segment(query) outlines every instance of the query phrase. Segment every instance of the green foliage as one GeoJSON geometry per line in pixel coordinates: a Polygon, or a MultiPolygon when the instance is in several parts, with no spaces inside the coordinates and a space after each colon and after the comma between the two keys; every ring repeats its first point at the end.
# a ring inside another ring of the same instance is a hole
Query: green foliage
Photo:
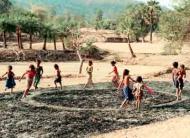
{"type": "Polygon", "coordinates": [[[159,26],[159,31],[161,36],[167,40],[172,42],[179,41],[183,41],[185,35],[186,29],[188,25],[189,22],[181,13],[173,11],[172,11],[165,13],[161,16],[159,26]]]}
{"type": "Polygon", "coordinates": [[[90,39],[86,41],[85,44],[86,45],[84,45],[80,48],[80,52],[83,56],[84,55],[89,58],[97,58],[97,59],[101,57],[100,54],[101,56],[102,51],[101,51],[94,45],[93,44],[95,41],[92,39],[90,39]]]}
{"type": "Polygon", "coordinates": [[[8,12],[11,8],[12,6],[12,2],[11,4],[10,0],[0,0],[0,14],[8,12]]]}

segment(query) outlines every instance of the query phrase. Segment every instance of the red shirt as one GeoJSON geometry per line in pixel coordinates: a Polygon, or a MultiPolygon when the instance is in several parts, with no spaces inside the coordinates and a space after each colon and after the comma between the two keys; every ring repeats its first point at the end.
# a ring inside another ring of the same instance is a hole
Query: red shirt
{"type": "Polygon", "coordinates": [[[35,77],[36,73],[35,71],[29,71],[31,70],[27,71],[28,78],[29,78],[33,79],[35,77]]]}
{"type": "Polygon", "coordinates": [[[179,70],[178,73],[177,73],[180,79],[184,79],[183,78],[186,74],[185,70],[179,70]]]}
{"type": "Polygon", "coordinates": [[[118,75],[118,70],[116,66],[114,66],[113,71],[115,74],[116,75],[118,75]]]}

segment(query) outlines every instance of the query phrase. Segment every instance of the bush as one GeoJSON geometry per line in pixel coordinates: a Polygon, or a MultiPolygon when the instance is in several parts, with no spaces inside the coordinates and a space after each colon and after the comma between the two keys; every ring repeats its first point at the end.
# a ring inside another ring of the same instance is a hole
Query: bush
{"type": "Polygon", "coordinates": [[[177,42],[172,42],[170,43],[166,45],[165,44],[164,51],[162,54],[165,55],[177,55],[181,53],[182,48],[181,44],[182,45],[181,43],[177,42]]]}
{"type": "Polygon", "coordinates": [[[80,49],[81,54],[87,58],[91,58],[100,59],[98,60],[103,59],[102,55],[106,52],[100,50],[99,48],[92,44],[96,41],[92,40],[87,40],[84,46],[83,45],[80,49]]]}

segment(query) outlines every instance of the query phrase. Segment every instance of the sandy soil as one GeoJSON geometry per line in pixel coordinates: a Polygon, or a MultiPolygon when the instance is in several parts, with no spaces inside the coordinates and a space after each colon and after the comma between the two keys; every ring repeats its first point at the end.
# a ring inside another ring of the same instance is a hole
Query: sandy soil
{"type": "Polygon", "coordinates": [[[167,120],[167,121],[155,123],[154,124],[146,125],[141,127],[137,127],[125,130],[121,130],[113,132],[109,134],[105,134],[100,136],[96,136],[93,138],[189,138],[190,122],[190,115],[186,115],[188,116],[176,118],[167,120]]]}
{"type": "MultiPolygon", "coordinates": [[[[63,77],[64,75],[63,81],[64,85],[84,84],[86,82],[86,78],[87,76],[85,72],[85,69],[87,65],[87,63],[84,64],[84,68],[83,73],[81,76],[77,77],[79,65],[79,62],[68,62],[64,63],[60,62],[61,63],[58,63],[62,72],[63,77]]],[[[118,66],[120,74],[122,74],[123,69],[127,68],[132,71],[131,72],[132,77],[133,76],[144,75],[152,73],[157,72],[164,69],[164,67],[158,66],[154,66],[126,65],[118,62],[118,66]]],[[[94,81],[95,83],[102,82],[107,82],[111,80],[111,76],[107,74],[112,70],[112,68],[108,62],[95,62],[94,65],[94,81]]],[[[55,63],[51,63],[47,62],[49,63],[43,63],[42,65],[44,68],[44,77],[51,77],[47,79],[43,79],[40,84],[40,88],[54,87],[54,84],[53,84],[55,72],[53,67],[55,63]]],[[[29,65],[31,64],[35,64],[36,63],[23,62],[19,62],[17,63],[1,63],[0,68],[1,66],[0,75],[1,75],[5,73],[9,64],[13,65],[14,69],[13,70],[17,77],[18,76],[22,76],[23,73],[27,70],[29,65]]],[[[15,91],[22,90],[25,86],[27,81],[23,80],[20,82],[16,81],[17,85],[15,88],[15,91]]],[[[0,81],[0,86],[4,86],[5,81],[0,81]]],[[[0,87],[0,92],[4,92],[4,87],[0,87]]]]}
{"type": "MultiPolygon", "coordinates": [[[[136,65],[128,65],[132,62],[126,62],[129,64],[118,63],[119,71],[121,75],[124,68],[127,68],[131,70],[131,75],[134,76],[140,75],[145,76],[149,74],[161,71],[171,66],[172,61],[179,61],[180,63],[184,63],[188,66],[190,63],[189,54],[190,48],[187,46],[184,47],[181,55],[175,56],[167,56],[161,55],[163,48],[164,44],[160,42],[155,44],[142,43],[138,43],[132,44],[135,53],[136,51],[138,58],[134,60],[136,65]]],[[[186,116],[184,117],[171,119],[165,122],[161,122],[154,124],[149,125],[125,130],[116,131],[112,133],[99,136],[97,138],[123,138],[127,136],[127,138],[161,138],[159,137],[166,138],[170,137],[177,138],[181,137],[184,138],[189,138],[190,122],[190,116],[186,116]]],[[[110,81],[111,77],[107,75],[111,68],[109,62],[114,59],[115,54],[119,55],[124,60],[130,55],[128,50],[128,46],[126,44],[104,43],[96,43],[97,46],[105,50],[107,50],[111,53],[107,60],[102,62],[95,62],[94,67],[95,68],[94,73],[94,79],[95,83],[100,82],[105,82],[110,81]]],[[[44,69],[45,71],[44,76],[52,76],[48,79],[43,79],[39,86],[43,88],[53,87],[53,78],[54,74],[53,63],[43,63],[44,69]]],[[[79,62],[66,62],[64,63],[59,63],[62,71],[62,75],[66,75],[71,74],[76,76],[78,72],[79,62]]],[[[86,74],[84,70],[82,77],[66,77],[62,80],[64,80],[64,85],[83,84],[86,82],[86,74]]],[[[27,70],[29,63],[24,62],[22,63],[11,63],[14,66],[14,71],[17,76],[21,76],[24,71],[27,70]]],[[[15,90],[23,90],[26,84],[24,80],[17,83],[15,90]]],[[[4,73],[7,67],[10,63],[5,63],[1,63],[0,68],[0,75],[4,73]]],[[[170,80],[170,75],[166,75],[156,78],[152,78],[150,79],[163,80],[170,80]]],[[[3,92],[3,86],[5,82],[0,80],[0,92],[3,92]]],[[[43,44],[34,44],[34,49],[40,49],[43,44]]],[[[53,44],[48,44],[48,49],[52,49],[53,44]]],[[[60,43],[58,43],[58,49],[62,48],[60,43]]],[[[88,65],[85,63],[84,68],[88,65]]]]}

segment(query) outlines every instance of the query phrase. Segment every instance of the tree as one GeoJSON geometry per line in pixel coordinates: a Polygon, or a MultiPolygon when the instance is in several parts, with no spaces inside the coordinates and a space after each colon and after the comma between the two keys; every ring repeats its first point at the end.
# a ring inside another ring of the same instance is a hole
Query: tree
{"type": "Polygon", "coordinates": [[[0,31],[3,32],[3,42],[4,48],[7,48],[7,42],[6,33],[13,32],[14,32],[15,28],[15,27],[11,18],[10,18],[8,14],[1,14],[0,17],[0,31]]]}
{"type": "Polygon", "coordinates": [[[5,13],[6,13],[11,9],[12,5],[13,4],[9,1],[11,0],[0,0],[0,14],[5,13]]]}
{"type": "Polygon", "coordinates": [[[96,11],[95,22],[95,29],[98,30],[96,29],[101,29],[103,24],[103,11],[99,9],[99,10],[96,11]]]}
{"type": "Polygon", "coordinates": [[[149,1],[148,1],[145,7],[146,14],[144,15],[146,15],[144,19],[145,19],[146,23],[149,24],[150,30],[150,41],[152,44],[153,31],[154,31],[156,26],[158,25],[160,13],[161,13],[161,8],[159,4],[160,3],[155,0],[151,0],[149,1]]]}
{"type": "MultiPolygon", "coordinates": [[[[167,11],[169,12],[165,12],[160,18],[159,27],[159,33],[162,38],[166,39],[169,43],[170,49],[176,50],[174,49],[180,50],[182,48],[184,39],[187,33],[189,26],[190,21],[189,18],[185,17],[184,14],[176,11],[167,11]]],[[[176,53],[175,50],[174,52],[176,53]]]]}
{"type": "Polygon", "coordinates": [[[134,19],[132,16],[131,17],[129,12],[123,15],[122,16],[120,19],[120,21],[118,25],[117,30],[119,33],[127,35],[128,42],[128,46],[132,57],[135,58],[136,56],[134,53],[134,52],[131,46],[131,37],[132,37],[134,36],[136,31],[135,28],[136,30],[134,19]]]}

